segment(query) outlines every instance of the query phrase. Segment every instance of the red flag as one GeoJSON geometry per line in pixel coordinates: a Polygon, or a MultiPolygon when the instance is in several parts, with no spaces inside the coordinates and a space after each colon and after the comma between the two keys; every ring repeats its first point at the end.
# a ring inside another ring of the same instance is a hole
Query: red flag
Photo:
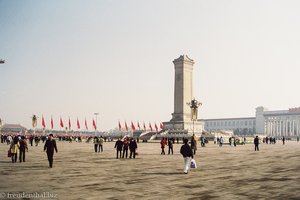
{"type": "Polygon", "coordinates": [[[94,119],[93,120],[93,126],[96,131],[97,127],[94,119]]]}
{"type": "Polygon", "coordinates": [[[138,121],[138,125],[137,125],[140,131],[140,125],[138,121]]]}
{"type": "Polygon", "coordinates": [[[146,126],[144,122],[143,123],[144,131],[146,131],[146,126]]]}
{"type": "Polygon", "coordinates": [[[87,122],[85,117],[85,126],[88,131],[88,127],[87,122]]]}
{"type": "Polygon", "coordinates": [[[51,127],[53,130],[53,119],[51,115],[51,127]]]}
{"type": "Polygon", "coordinates": [[[128,131],[128,127],[126,121],[125,122],[125,127],[126,131],[128,131]]]}
{"type": "Polygon", "coordinates": [[[163,123],[160,123],[160,129],[164,129],[163,123]]]}
{"type": "Polygon", "coordinates": [[[149,126],[151,133],[153,131],[151,123],[149,121],[149,126]]]}
{"type": "Polygon", "coordinates": [[[44,130],[46,126],[45,123],[43,115],[42,116],[42,124],[44,130]]]}
{"type": "Polygon", "coordinates": [[[119,120],[118,123],[119,130],[121,130],[121,124],[119,120]]]}
{"type": "Polygon", "coordinates": [[[62,129],[64,126],[61,116],[60,119],[60,125],[62,129]]]}
{"type": "Polygon", "coordinates": [[[131,128],[134,132],[135,131],[135,127],[132,121],[131,122],[131,128]]]}
{"type": "Polygon", "coordinates": [[[78,118],[77,119],[77,128],[80,129],[80,124],[78,118]]]}
{"type": "Polygon", "coordinates": [[[68,121],[69,129],[70,130],[71,129],[71,125],[70,116],[69,118],[69,123],[68,121]]]}
{"type": "Polygon", "coordinates": [[[158,131],[158,127],[155,121],[155,127],[157,133],[158,131]]]}

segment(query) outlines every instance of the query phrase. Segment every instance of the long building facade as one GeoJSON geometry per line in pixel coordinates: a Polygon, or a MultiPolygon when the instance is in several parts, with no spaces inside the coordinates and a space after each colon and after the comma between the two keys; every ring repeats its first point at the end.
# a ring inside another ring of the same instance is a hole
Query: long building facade
{"type": "Polygon", "coordinates": [[[264,107],[261,106],[256,108],[256,113],[255,117],[231,118],[209,119],[204,119],[204,127],[205,131],[211,132],[222,131],[230,131],[237,135],[248,135],[261,134],[274,137],[283,137],[281,136],[290,137],[300,137],[300,108],[291,108],[287,110],[269,111],[264,107]]]}
{"type": "Polygon", "coordinates": [[[211,132],[226,131],[232,132],[236,135],[250,135],[255,133],[256,131],[256,121],[254,117],[245,118],[247,117],[243,118],[230,118],[210,119],[205,119],[204,122],[204,127],[205,131],[211,132]]]}

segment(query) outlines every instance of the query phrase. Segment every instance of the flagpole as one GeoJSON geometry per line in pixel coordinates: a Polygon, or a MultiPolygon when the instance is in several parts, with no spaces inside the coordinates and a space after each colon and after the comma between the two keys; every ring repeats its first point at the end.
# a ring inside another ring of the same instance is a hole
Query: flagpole
{"type": "Polygon", "coordinates": [[[98,123],[97,125],[97,116],[100,114],[98,112],[94,113],[94,114],[96,118],[96,122],[95,133],[95,137],[96,135],[98,123]]]}

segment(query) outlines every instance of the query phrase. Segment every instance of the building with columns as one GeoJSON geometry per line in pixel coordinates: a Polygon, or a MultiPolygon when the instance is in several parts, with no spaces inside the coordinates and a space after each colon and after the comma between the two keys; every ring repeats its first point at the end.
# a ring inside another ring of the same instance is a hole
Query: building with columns
{"type": "Polygon", "coordinates": [[[300,107],[298,108],[291,108],[287,110],[273,111],[264,111],[264,117],[265,119],[264,128],[266,135],[268,135],[276,137],[280,136],[293,137],[300,136],[300,130],[299,132],[300,124],[300,107]]]}
{"type": "Polygon", "coordinates": [[[295,137],[300,136],[300,108],[291,108],[287,110],[268,111],[268,109],[261,106],[256,108],[256,113],[255,117],[235,118],[209,119],[205,119],[204,122],[205,122],[204,129],[209,132],[220,131],[232,131],[236,135],[248,135],[261,134],[274,137],[283,137],[281,136],[290,137],[295,137]]]}

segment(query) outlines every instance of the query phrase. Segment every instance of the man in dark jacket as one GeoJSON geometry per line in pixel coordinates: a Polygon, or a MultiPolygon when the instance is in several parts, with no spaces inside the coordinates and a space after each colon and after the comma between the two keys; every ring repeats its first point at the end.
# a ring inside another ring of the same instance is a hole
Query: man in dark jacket
{"type": "Polygon", "coordinates": [[[188,144],[188,140],[189,139],[185,138],[183,140],[184,143],[181,147],[180,153],[181,153],[184,159],[184,173],[187,174],[188,172],[189,166],[190,168],[191,158],[193,158],[193,153],[191,148],[188,144]]]}
{"type": "Polygon", "coordinates": [[[129,145],[130,155],[129,159],[130,158],[133,158],[131,157],[135,158],[136,154],[137,144],[135,139],[131,138],[129,145]]]}
{"type": "Polygon", "coordinates": [[[25,151],[28,151],[28,148],[27,143],[24,136],[21,136],[21,139],[19,143],[20,144],[19,151],[20,151],[19,156],[19,161],[22,162],[22,161],[25,162],[25,151]]]}
{"type": "Polygon", "coordinates": [[[259,151],[259,146],[258,148],[259,143],[259,139],[257,135],[254,140],[255,150],[255,151],[259,151]]]}
{"type": "Polygon", "coordinates": [[[168,148],[169,146],[168,150],[168,154],[172,153],[173,156],[173,140],[169,138],[168,141],[168,148]]]}
{"type": "Polygon", "coordinates": [[[118,160],[119,154],[121,159],[121,156],[123,145],[123,143],[119,137],[115,144],[114,148],[116,148],[117,152],[116,158],[117,158],[118,160]]]}
{"type": "Polygon", "coordinates": [[[128,157],[128,153],[129,143],[130,143],[128,138],[125,138],[123,142],[123,153],[122,158],[124,158],[125,154],[127,159],[128,157]]]}
{"type": "Polygon", "coordinates": [[[54,151],[55,149],[56,153],[58,152],[57,149],[56,141],[53,138],[53,134],[50,134],[47,141],[46,142],[44,146],[44,151],[46,151],[49,163],[49,167],[52,168],[53,164],[53,159],[54,151]]]}
{"type": "Polygon", "coordinates": [[[99,139],[96,135],[94,138],[94,151],[97,152],[98,150],[98,143],[99,139]]]}

